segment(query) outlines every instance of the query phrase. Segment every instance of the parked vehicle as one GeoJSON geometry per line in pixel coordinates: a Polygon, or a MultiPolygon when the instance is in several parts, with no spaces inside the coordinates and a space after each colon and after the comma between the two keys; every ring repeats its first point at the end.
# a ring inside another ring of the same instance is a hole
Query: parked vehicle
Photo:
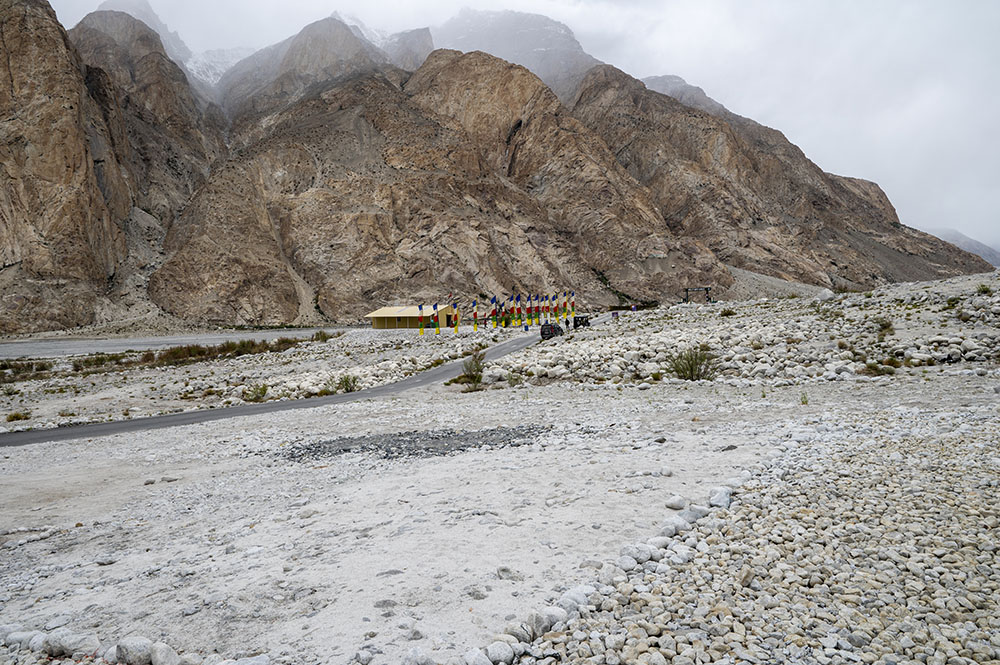
{"type": "Polygon", "coordinates": [[[564,333],[562,327],[554,323],[546,323],[541,326],[540,332],[542,340],[548,340],[554,337],[563,335],[564,333]]]}

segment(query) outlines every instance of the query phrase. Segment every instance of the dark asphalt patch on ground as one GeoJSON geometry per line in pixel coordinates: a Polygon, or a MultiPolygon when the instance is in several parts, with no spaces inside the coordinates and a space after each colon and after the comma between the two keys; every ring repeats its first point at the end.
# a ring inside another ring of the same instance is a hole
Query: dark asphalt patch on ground
{"type": "Polygon", "coordinates": [[[383,459],[394,459],[406,457],[426,457],[441,456],[456,452],[485,447],[517,447],[534,443],[540,436],[549,431],[550,427],[536,426],[521,426],[510,428],[497,428],[475,431],[460,432],[452,430],[413,431],[393,434],[377,434],[301,443],[282,450],[278,455],[295,461],[310,462],[350,453],[367,453],[383,459]]]}

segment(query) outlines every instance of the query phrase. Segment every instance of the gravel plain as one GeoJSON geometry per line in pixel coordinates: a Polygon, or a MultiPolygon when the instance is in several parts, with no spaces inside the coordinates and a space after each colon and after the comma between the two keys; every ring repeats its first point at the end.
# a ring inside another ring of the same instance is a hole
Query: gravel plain
{"type": "Polygon", "coordinates": [[[464,394],[459,386],[440,386],[395,397],[146,433],[3,450],[0,454],[0,642],[0,664],[110,660],[170,665],[227,662],[493,665],[575,663],[891,663],[951,665],[1000,662],[1000,373],[997,362],[1000,277],[996,273],[927,284],[897,285],[871,293],[683,306],[624,316],[616,325],[575,333],[510,356],[487,368],[490,389],[464,394]],[[668,378],[668,359],[674,349],[705,343],[720,357],[717,379],[693,382],[668,378]]]}

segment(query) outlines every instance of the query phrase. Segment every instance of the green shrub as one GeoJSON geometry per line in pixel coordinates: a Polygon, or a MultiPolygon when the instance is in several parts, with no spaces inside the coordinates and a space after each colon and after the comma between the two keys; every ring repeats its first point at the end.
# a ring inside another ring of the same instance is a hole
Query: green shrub
{"type": "Polygon", "coordinates": [[[718,374],[718,360],[705,344],[690,348],[668,357],[668,362],[671,372],[678,378],[685,380],[711,380],[718,374]]]}
{"type": "Polygon", "coordinates": [[[885,316],[878,316],[873,319],[873,322],[878,326],[878,341],[884,341],[885,337],[895,333],[893,322],[885,316]]]}
{"type": "Polygon", "coordinates": [[[261,402],[265,400],[269,387],[267,384],[258,384],[256,385],[246,387],[242,392],[242,399],[247,402],[261,402]]]}
{"type": "Polygon", "coordinates": [[[479,390],[482,382],[482,375],[485,364],[485,353],[481,350],[476,350],[467,357],[463,362],[463,371],[461,377],[465,379],[469,391],[474,391],[479,390]]]}
{"type": "Polygon", "coordinates": [[[727,317],[734,316],[737,312],[733,309],[729,308],[725,308],[720,312],[720,316],[723,317],[727,317]]]}
{"type": "Polygon", "coordinates": [[[6,419],[8,423],[9,422],[25,421],[31,418],[30,412],[15,412],[8,415],[6,419]]]}
{"type": "Polygon", "coordinates": [[[506,378],[507,382],[510,387],[515,387],[522,384],[524,379],[521,375],[512,372],[508,373],[506,378]]]}
{"type": "Polygon", "coordinates": [[[319,330],[312,337],[312,341],[324,343],[328,341],[332,338],[328,333],[323,330],[319,330]]]}
{"type": "Polygon", "coordinates": [[[356,376],[350,375],[342,375],[338,381],[336,387],[337,392],[344,393],[352,393],[358,391],[359,387],[359,380],[356,376]]]}
{"type": "Polygon", "coordinates": [[[982,295],[992,295],[993,291],[992,288],[985,284],[980,284],[977,288],[977,294],[982,295]]]}

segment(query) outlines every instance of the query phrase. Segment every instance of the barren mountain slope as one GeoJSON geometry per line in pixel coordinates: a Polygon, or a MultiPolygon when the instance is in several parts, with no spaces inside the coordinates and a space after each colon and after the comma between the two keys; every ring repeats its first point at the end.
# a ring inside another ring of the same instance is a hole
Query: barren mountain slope
{"type": "Polygon", "coordinates": [[[648,186],[664,217],[679,234],[703,240],[727,264],[779,277],[828,286],[858,288],[886,281],[914,280],[991,270],[984,261],[926,234],[901,225],[890,202],[875,183],[825,174],[780,133],[724,111],[722,118],[687,106],[667,96],[649,90],[640,82],[610,66],[594,67],[580,86],[573,110],[574,115],[608,142],[620,162],[641,183],[648,186]]]}
{"type": "Polygon", "coordinates": [[[112,145],[118,138],[107,127],[101,112],[87,90],[86,79],[98,85],[103,76],[84,67],[51,9],[44,0],[0,0],[0,76],[6,82],[0,89],[0,170],[3,182],[0,192],[0,294],[0,332],[17,332],[76,326],[92,321],[97,300],[125,257],[125,239],[120,225],[131,209],[130,189],[112,145]]]}
{"type": "Polygon", "coordinates": [[[686,280],[727,279],[713,256],[695,243],[674,242],[647,194],[618,165],[602,141],[566,113],[553,94],[529,71],[484,54],[436,51],[401,89],[390,76],[374,74],[342,81],[269,118],[270,134],[214,173],[166,239],[170,257],[151,283],[151,295],[166,309],[183,317],[239,323],[278,323],[309,316],[314,305],[330,317],[359,316],[375,302],[440,296],[445,289],[462,296],[574,286],[582,297],[596,303],[618,300],[601,282],[600,273],[619,291],[650,299],[660,298],[686,280]]]}

